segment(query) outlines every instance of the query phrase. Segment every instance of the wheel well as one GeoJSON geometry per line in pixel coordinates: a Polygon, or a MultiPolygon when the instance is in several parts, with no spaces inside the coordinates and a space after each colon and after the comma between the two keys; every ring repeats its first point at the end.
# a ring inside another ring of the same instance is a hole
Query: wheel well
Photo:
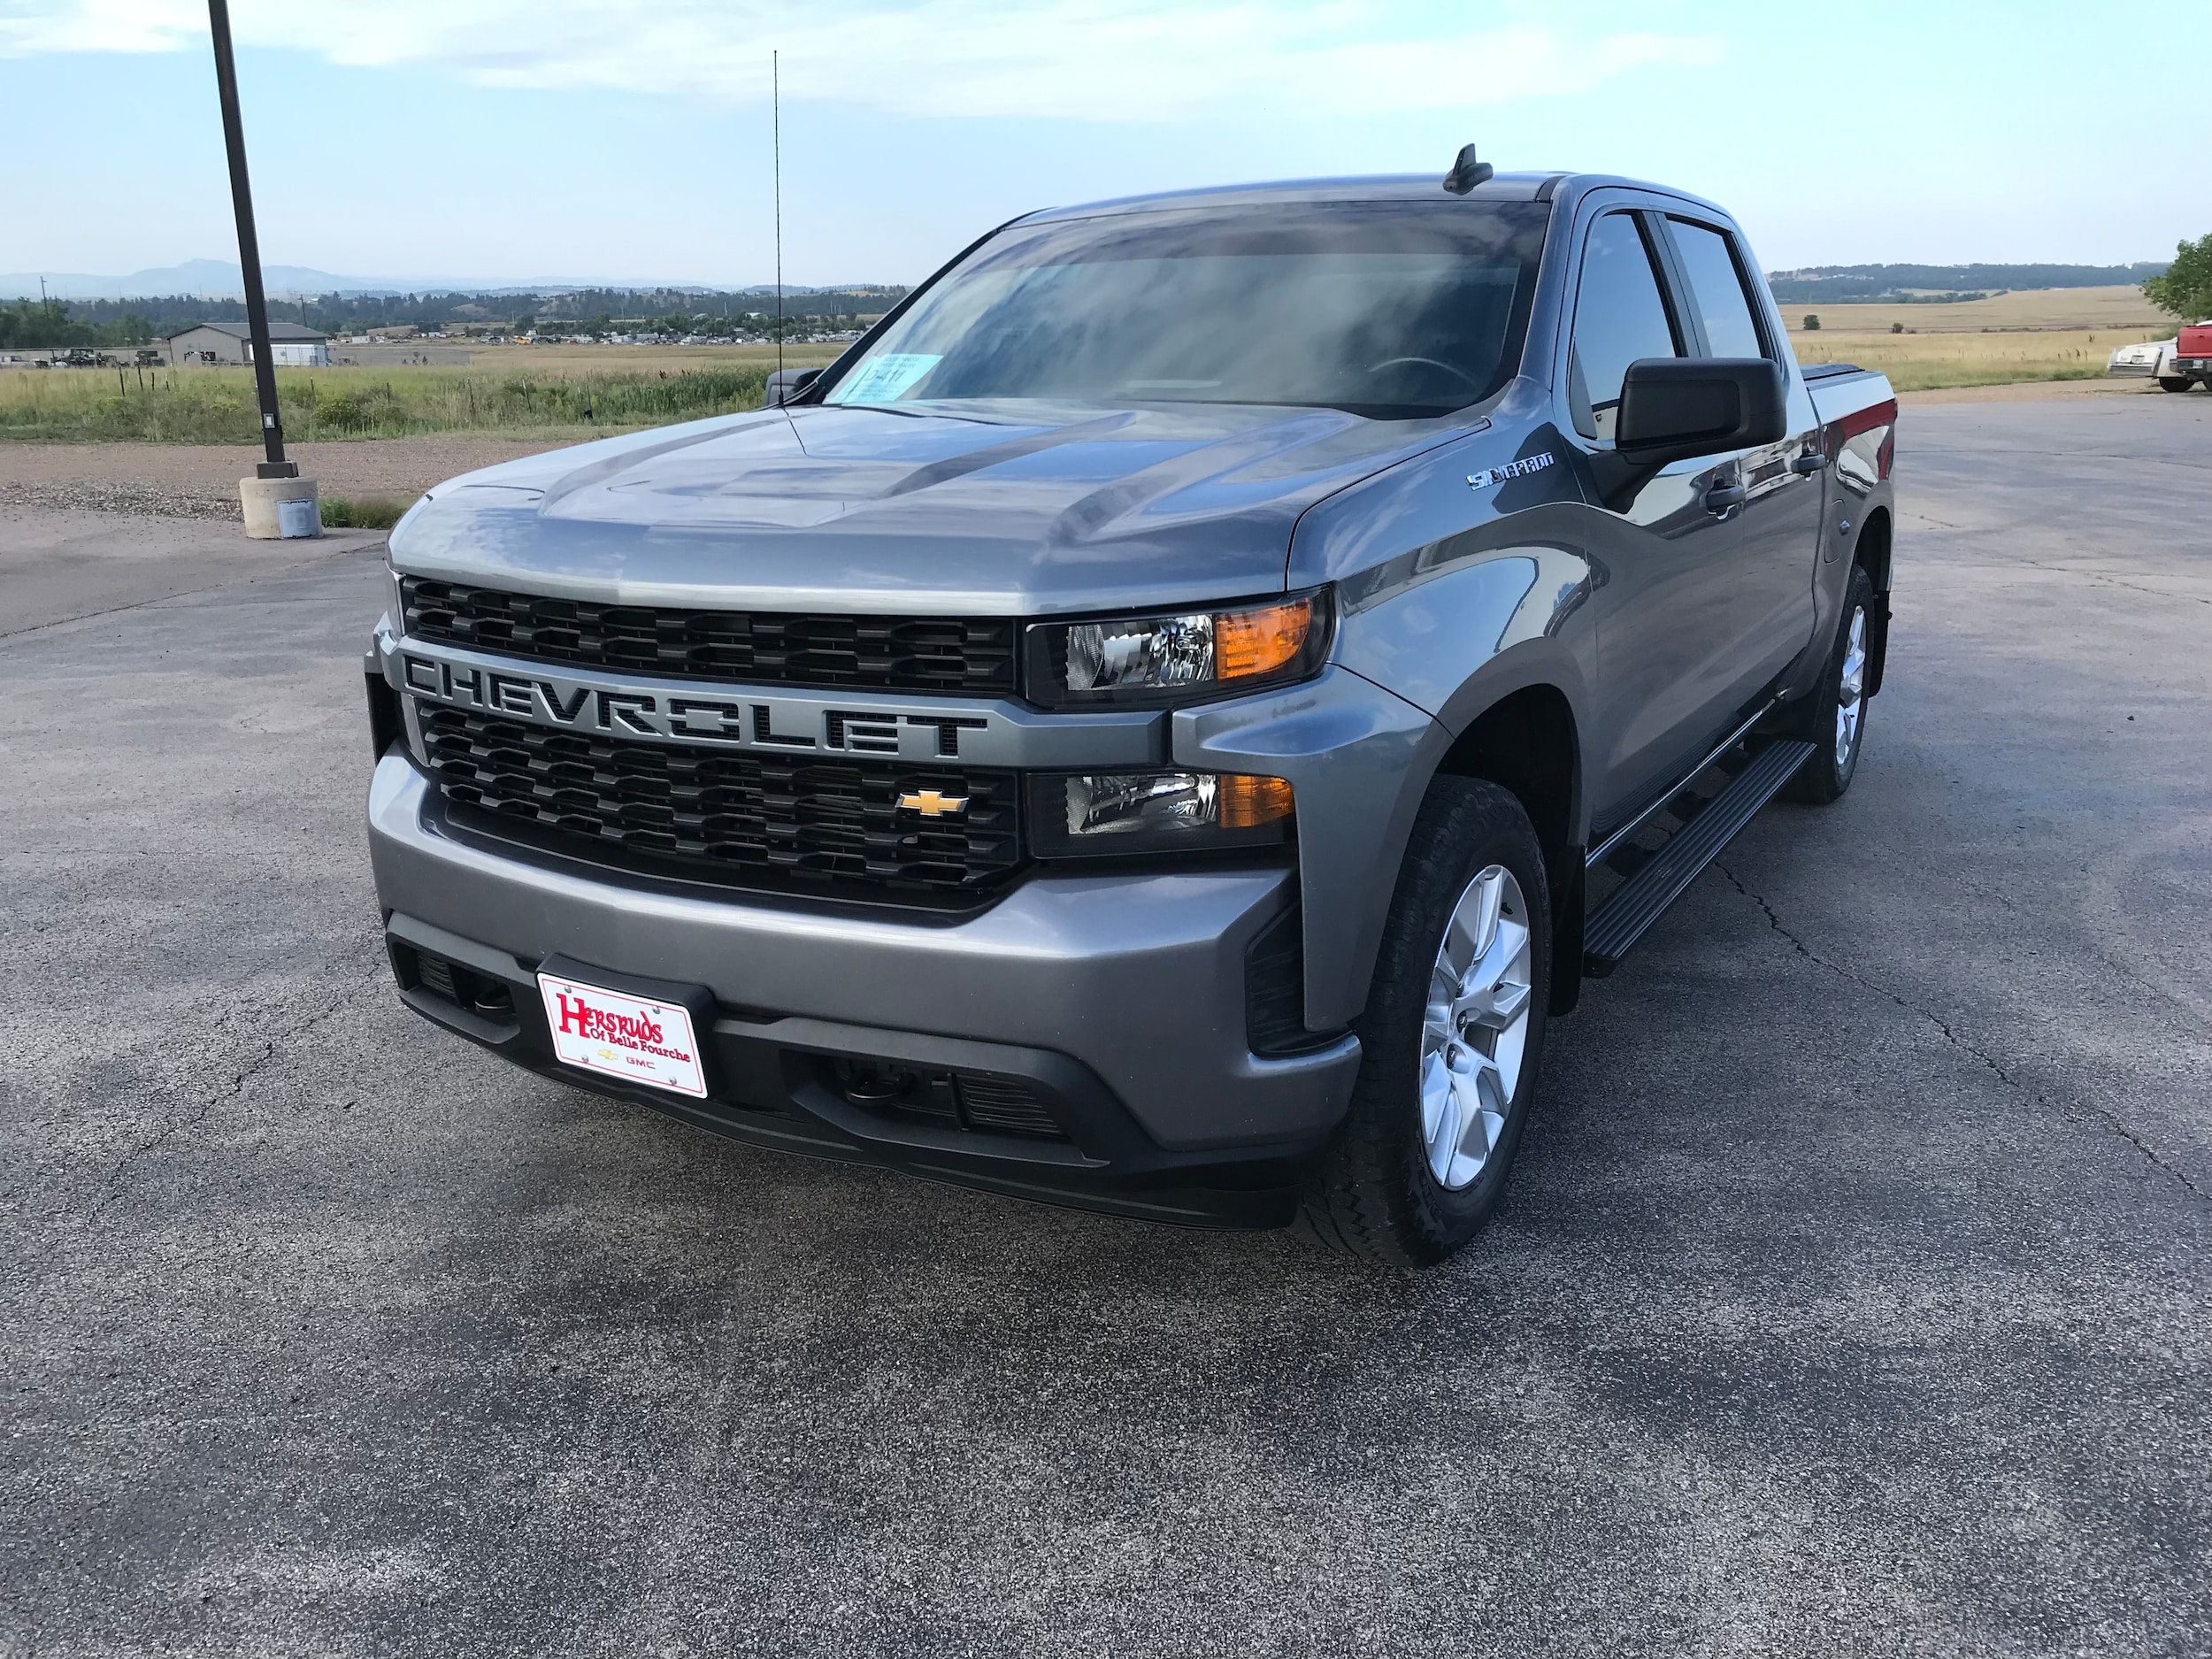
{"type": "Polygon", "coordinates": [[[1550,686],[1532,686],[1514,693],[1486,710],[1461,733],[1438,767],[1439,772],[1482,779],[1505,787],[1520,800],[1548,857],[1565,844],[1572,823],[1577,777],[1577,735],[1571,710],[1563,694],[1550,686]]]}
{"type": "Polygon", "coordinates": [[[1878,508],[1869,515],[1862,527],[1854,552],[1854,563],[1866,569],[1870,581],[1877,593],[1888,593],[1891,584],[1892,529],[1890,515],[1886,508],[1878,508]]]}
{"type": "Polygon", "coordinates": [[[1584,868],[1581,847],[1569,843],[1576,817],[1579,773],[1578,733],[1571,704],[1555,687],[1539,685],[1514,692],[1482,713],[1460,734],[1438,767],[1439,773],[1480,779],[1503,787],[1517,798],[1529,817],[1544,853],[1554,916],[1550,1012],[1562,1015],[1578,1001],[1581,977],[1584,868]]]}
{"type": "Polygon", "coordinates": [[[1889,599],[1892,576],[1892,523],[1887,509],[1877,509],[1867,516],[1854,551],[1854,565],[1866,571],[1877,599],[1870,618],[1869,660],[1863,685],[1863,694],[1870,698],[1880,691],[1886,670],[1887,636],[1890,618],[1889,599]]]}

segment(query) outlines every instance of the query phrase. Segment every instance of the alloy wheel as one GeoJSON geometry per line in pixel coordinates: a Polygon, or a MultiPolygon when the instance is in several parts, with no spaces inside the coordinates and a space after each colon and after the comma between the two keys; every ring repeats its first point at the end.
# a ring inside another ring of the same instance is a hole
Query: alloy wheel
{"type": "Polygon", "coordinates": [[[1424,1019],[1419,1076],[1422,1131],[1429,1168],[1436,1181],[1448,1190],[1463,1190],[1480,1175],[1501,1136],[1520,1079],[1531,1011],[1531,933],[1527,903],[1514,875],[1502,865],[1492,864],[1474,876],[1454,907],[1435,960],[1424,1019]]]}
{"type": "Polygon", "coordinates": [[[1857,741],[1863,708],[1863,695],[1866,661],[1866,612],[1862,606],[1854,610],[1846,645],[1838,692],[1833,761],[1839,774],[1848,772],[1857,741]]]}

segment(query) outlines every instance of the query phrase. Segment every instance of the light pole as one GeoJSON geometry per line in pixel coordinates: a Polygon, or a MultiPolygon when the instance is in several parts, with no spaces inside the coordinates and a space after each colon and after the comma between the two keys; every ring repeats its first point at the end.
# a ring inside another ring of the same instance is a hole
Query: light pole
{"type": "Polygon", "coordinates": [[[286,458],[271,346],[265,300],[240,111],[227,0],[209,0],[211,35],[236,227],[255,377],[266,459],[257,466],[257,478],[296,478],[297,465],[286,458]]]}
{"type": "Polygon", "coordinates": [[[319,495],[314,480],[300,478],[296,465],[286,457],[266,307],[242,126],[227,0],[209,0],[211,28],[248,315],[249,331],[265,458],[257,465],[255,475],[239,483],[246,535],[257,539],[313,537],[321,534],[319,495]]]}

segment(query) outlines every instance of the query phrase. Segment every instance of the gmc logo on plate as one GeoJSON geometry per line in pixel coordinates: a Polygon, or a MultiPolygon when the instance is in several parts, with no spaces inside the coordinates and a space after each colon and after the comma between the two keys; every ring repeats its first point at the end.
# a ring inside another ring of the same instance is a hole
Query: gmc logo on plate
{"type": "Polygon", "coordinates": [[[400,655],[404,687],[419,698],[541,725],[623,737],[656,738],[764,750],[814,749],[924,759],[958,757],[962,732],[986,729],[990,723],[984,718],[932,713],[924,715],[854,709],[795,708],[771,701],[612,688],[553,676],[448,662],[403,651],[400,655]]]}

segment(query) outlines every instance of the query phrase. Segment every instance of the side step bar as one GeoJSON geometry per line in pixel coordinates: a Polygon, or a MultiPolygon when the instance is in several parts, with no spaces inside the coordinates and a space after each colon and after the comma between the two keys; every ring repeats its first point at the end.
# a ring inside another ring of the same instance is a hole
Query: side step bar
{"type": "Polygon", "coordinates": [[[1717,796],[1608,898],[1586,923],[1584,972],[1594,979],[1609,976],[1632,946],[1813,754],[1814,745],[1803,741],[1777,741],[1765,747],[1717,796]]]}

